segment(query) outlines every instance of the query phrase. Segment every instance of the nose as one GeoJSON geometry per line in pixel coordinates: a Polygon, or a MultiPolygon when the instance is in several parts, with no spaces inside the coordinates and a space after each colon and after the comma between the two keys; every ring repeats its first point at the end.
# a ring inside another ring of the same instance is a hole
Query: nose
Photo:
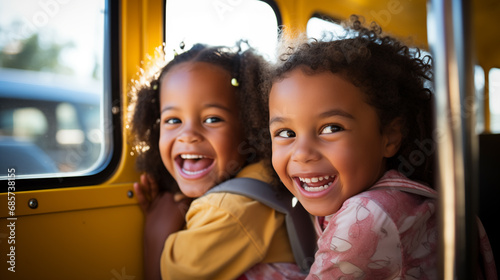
{"type": "Polygon", "coordinates": [[[313,140],[308,137],[297,138],[291,157],[292,161],[303,163],[313,162],[319,160],[321,157],[321,153],[317,149],[317,144],[313,140]]]}
{"type": "Polygon", "coordinates": [[[195,124],[191,122],[192,123],[184,123],[181,131],[178,137],[177,138],[179,142],[186,143],[194,143],[199,142],[201,141],[203,137],[200,133],[200,128],[195,124]]]}

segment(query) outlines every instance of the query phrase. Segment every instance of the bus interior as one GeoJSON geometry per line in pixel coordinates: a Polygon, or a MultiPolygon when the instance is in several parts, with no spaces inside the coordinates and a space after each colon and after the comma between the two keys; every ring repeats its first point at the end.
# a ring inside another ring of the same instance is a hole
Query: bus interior
{"type": "Polygon", "coordinates": [[[436,181],[440,195],[441,240],[452,238],[454,242],[444,242],[440,249],[442,279],[470,279],[474,272],[472,250],[478,245],[473,242],[475,215],[480,218],[488,234],[497,263],[500,256],[500,231],[495,217],[499,212],[496,199],[500,196],[500,50],[500,30],[495,28],[500,14],[500,0],[453,1],[449,0],[192,0],[30,0],[16,1],[0,0],[0,241],[0,279],[142,279],[143,217],[132,188],[140,175],[135,166],[137,148],[131,144],[129,127],[131,92],[158,68],[158,61],[168,61],[176,54],[198,42],[214,45],[233,45],[239,39],[246,39],[269,60],[273,61],[280,31],[284,28],[304,32],[311,38],[338,31],[339,24],[354,14],[362,16],[367,23],[374,21],[386,32],[428,52],[435,63],[434,88],[439,99],[436,106],[436,122],[444,132],[442,140],[437,143],[439,177],[436,181]]]}

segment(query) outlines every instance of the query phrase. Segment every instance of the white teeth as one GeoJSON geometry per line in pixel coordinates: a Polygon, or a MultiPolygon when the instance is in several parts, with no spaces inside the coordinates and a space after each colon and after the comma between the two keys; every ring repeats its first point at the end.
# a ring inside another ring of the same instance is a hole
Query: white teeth
{"type": "Polygon", "coordinates": [[[326,180],[330,178],[330,176],[326,175],[328,176],[321,177],[323,176],[317,177],[305,178],[299,177],[299,180],[302,182],[309,183],[313,182],[311,183],[316,183],[320,181],[326,180]]]}
{"type": "Polygon", "coordinates": [[[303,187],[306,191],[311,192],[317,192],[322,191],[326,189],[333,184],[331,183],[333,182],[328,182],[330,183],[323,185],[325,186],[315,187],[310,187],[303,185],[303,187]]]}
{"type": "Polygon", "coordinates": [[[302,186],[306,191],[311,192],[317,192],[322,191],[326,189],[330,186],[331,186],[333,182],[329,182],[324,184],[324,185],[317,187],[312,187],[307,184],[313,183],[317,183],[322,181],[325,180],[333,179],[334,177],[335,176],[325,175],[324,176],[316,177],[311,177],[307,178],[303,177],[299,177],[299,181],[302,182],[302,186]]]}
{"type": "Polygon", "coordinates": [[[202,155],[186,154],[182,154],[179,156],[183,159],[199,159],[204,158],[206,157],[202,155]]]}

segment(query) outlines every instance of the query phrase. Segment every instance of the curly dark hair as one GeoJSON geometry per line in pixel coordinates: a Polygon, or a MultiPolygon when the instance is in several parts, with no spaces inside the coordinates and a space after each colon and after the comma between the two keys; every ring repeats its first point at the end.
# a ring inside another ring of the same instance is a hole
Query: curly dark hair
{"type": "Polygon", "coordinates": [[[344,23],[346,34],[336,39],[309,40],[305,42],[286,42],[277,64],[273,70],[266,90],[268,94],[272,82],[282,80],[291,71],[299,67],[303,68],[307,75],[311,75],[327,71],[339,75],[359,88],[366,94],[366,101],[376,109],[380,120],[381,130],[392,121],[400,117],[403,123],[403,139],[398,153],[387,160],[387,169],[397,169],[411,179],[433,185],[434,155],[435,144],[432,137],[433,125],[433,93],[427,86],[432,78],[431,65],[432,59],[427,55],[422,57],[421,52],[418,48],[411,49],[395,38],[382,33],[382,29],[377,24],[373,23],[368,27],[363,26],[364,19],[353,14],[348,22],[344,23]],[[422,151],[422,145],[426,145],[426,155],[422,151]]]}
{"type": "Polygon", "coordinates": [[[138,90],[133,110],[130,127],[133,147],[143,147],[137,150],[136,168],[142,172],[147,172],[159,185],[162,191],[175,192],[179,191],[177,184],[162,162],[158,143],[160,134],[160,112],[159,97],[161,80],[173,66],[186,62],[207,62],[218,66],[228,71],[238,82],[235,92],[239,108],[239,116],[241,124],[244,128],[244,142],[240,144],[239,152],[247,156],[246,164],[252,163],[262,160],[267,164],[270,170],[272,170],[269,157],[271,148],[268,130],[268,111],[263,93],[264,75],[268,70],[268,63],[259,55],[244,41],[239,41],[234,48],[219,46],[209,46],[201,44],[194,45],[190,50],[175,56],[175,58],[162,68],[157,78],[153,78],[149,85],[144,86],[138,90]],[[247,50],[242,50],[244,43],[248,46],[247,50]]]}

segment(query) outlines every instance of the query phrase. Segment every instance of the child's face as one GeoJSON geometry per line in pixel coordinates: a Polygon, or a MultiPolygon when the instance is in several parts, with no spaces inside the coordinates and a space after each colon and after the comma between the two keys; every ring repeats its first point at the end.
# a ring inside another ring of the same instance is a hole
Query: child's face
{"type": "Polygon", "coordinates": [[[176,180],[182,192],[189,197],[198,197],[217,184],[235,174],[242,166],[245,160],[244,156],[238,152],[238,146],[244,140],[238,115],[236,93],[230,82],[231,78],[229,73],[216,65],[200,62],[187,62],[174,66],[162,79],[160,97],[161,123],[159,145],[162,160],[167,169],[176,180]]]}
{"type": "Polygon", "coordinates": [[[285,79],[273,84],[270,96],[270,126],[273,153],[272,160],[274,168],[285,185],[299,200],[308,212],[314,215],[323,216],[332,214],[339,210],[345,200],[369,188],[385,171],[385,157],[392,156],[385,133],[380,132],[379,118],[374,108],[364,101],[364,93],[359,89],[339,76],[328,72],[311,75],[307,75],[300,69],[294,69],[285,79]]]}

